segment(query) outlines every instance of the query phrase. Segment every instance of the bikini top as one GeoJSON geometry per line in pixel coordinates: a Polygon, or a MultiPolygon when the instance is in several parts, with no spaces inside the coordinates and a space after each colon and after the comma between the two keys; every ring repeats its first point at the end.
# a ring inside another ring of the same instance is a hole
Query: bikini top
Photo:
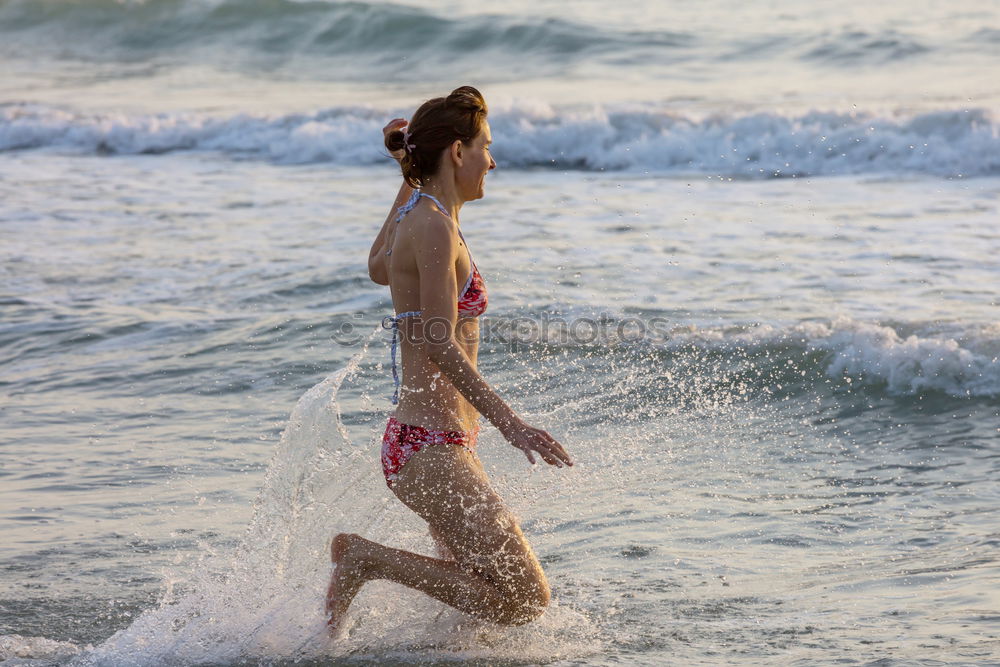
{"type": "MultiPolygon", "coordinates": [[[[458,312],[459,317],[478,317],[486,311],[488,299],[484,281],[473,260],[467,243],[459,229],[459,234],[469,254],[470,274],[457,300],[458,312]]],[[[393,331],[391,346],[392,369],[395,387],[392,403],[397,405],[400,384],[396,362],[396,352],[398,341],[398,325],[402,319],[421,315],[421,311],[410,311],[383,318],[382,327],[393,331]]],[[[407,202],[397,210],[396,224],[417,205],[421,197],[429,199],[442,214],[450,218],[450,214],[437,198],[432,195],[416,190],[407,202]]],[[[391,248],[385,255],[391,255],[391,248]]]]}
{"type": "MultiPolygon", "coordinates": [[[[488,298],[484,282],[473,260],[467,244],[460,230],[459,234],[467,249],[470,263],[470,273],[463,289],[458,298],[458,315],[462,317],[477,317],[484,313],[487,307],[488,298]]],[[[395,221],[398,224],[406,214],[413,210],[421,197],[429,199],[438,209],[442,214],[450,218],[450,214],[436,197],[416,190],[407,202],[397,210],[397,217],[395,221]]],[[[402,318],[411,314],[407,313],[396,316],[402,318]]],[[[386,251],[386,255],[391,255],[392,249],[386,251]]],[[[411,311],[418,315],[420,311],[411,311]]]]}

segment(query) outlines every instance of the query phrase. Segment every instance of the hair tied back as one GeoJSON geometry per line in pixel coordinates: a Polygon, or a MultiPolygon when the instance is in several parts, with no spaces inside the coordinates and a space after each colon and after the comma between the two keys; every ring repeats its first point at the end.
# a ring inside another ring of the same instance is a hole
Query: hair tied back
{"type": "Polygon", "coordinates": [[[472,140],[483,130],[488,112],[487,105],[480,92],[471,86],[463,86],[454,90],[446,97],[433,98],[423,103],[411,117],[405,131],[399,128],[387,134],[385,141],[386,148],[392,153],[403,150],[399,163],[405,181],[414,188],[423,187],[428,179],[438,172],[443,153],[451,144],[458,140],[465,142],[472,140]],[[413,138],[416,133],[420,134],[419,146],[413,138]]]}

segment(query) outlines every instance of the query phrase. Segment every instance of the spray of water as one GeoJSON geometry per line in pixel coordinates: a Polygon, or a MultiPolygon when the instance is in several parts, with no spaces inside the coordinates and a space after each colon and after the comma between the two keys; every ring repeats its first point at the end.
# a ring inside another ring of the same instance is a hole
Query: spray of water
{"type": "Polygon", "coordinates": [[[331,570],[328,551],[332,534],[356,531],[385,544],[433,554],[424,524],[387,493],[377,467],[378,432],[369,429],[368,440],[353,438],[342,417],[338,395],[356,375],[375,333],[345,366],[305,393],[294,408],[270,464],[248,528],[234,554],[206,554],[184,583],[169,586],[159,606],[142,614],[135,623],[74,660],[76,665],[221,663],[395,656],[399,660],[435,658],[508,660],[542,662],[593,651],[596,628],[582,613],[555,603],[540,621],[521,628],[506,628],[478,622],[416,592],[385,582],[371,582],[354,601],[344,637],[334,640],[328,636],[323,611],[324,594],[331,570]]]}

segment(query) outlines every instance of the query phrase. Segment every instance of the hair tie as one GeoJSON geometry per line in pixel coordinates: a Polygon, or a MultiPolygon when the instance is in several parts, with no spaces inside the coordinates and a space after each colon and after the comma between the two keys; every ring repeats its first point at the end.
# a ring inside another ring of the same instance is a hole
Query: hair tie
{"type": "Polygon", "coordinates": [[[404,148],[405,151],[411,153],[415,150],[416,146],[410,142],[411,133],[408,130],[403,132],[404,148]]]}

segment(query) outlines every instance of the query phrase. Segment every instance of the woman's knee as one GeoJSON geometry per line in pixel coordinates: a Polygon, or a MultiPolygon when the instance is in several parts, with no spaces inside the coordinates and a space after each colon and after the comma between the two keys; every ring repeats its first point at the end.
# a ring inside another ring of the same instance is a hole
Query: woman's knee
{"type": "Polygon", "coordinates": [[[508,603],[505,607],[504,623],[510,625],[522,625],[536,619],[543,614],[550,602],[551,592],[547,579],[539,563],[532,553],[529,551],[516,558],[517,563],[508,563],[507,571],[500,574],[498,581],[508,603]]]}
{"type": "Polygon", "coordinates": [[[506,625],[517,626],[526,624],[535,620],[543,614],[550,601],[550,592],[547,584],[543,581],[540,586],[535,587],[534,591],[517,599],[511,599],[509,604],[502,610],[497,622],[506,625]]]}
{"type": "Polygon", "coordinates": [[[530,592],[525,599],[522,605],[524,612],[530,617],[529,620],[533,620],[542,614],[549,605],[551,597],[551,592],[547,581],[543,574],[532,586],[530,592]]]}

